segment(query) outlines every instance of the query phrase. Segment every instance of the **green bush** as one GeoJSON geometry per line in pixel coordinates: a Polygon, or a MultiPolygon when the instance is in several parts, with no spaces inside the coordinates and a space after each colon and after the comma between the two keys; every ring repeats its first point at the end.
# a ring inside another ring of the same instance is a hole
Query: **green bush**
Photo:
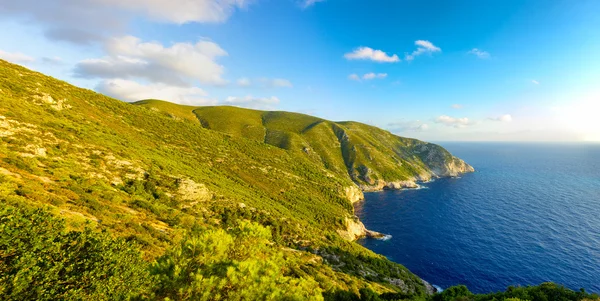
{"type": "Polygon", "coordinates": [[[210,230],[194,234],[184,240],[176,247],[158,259],[151,269],[153,275],[158,278],[154,290],[157,298],[173,300],[322,300],[321,290],[317,282],[310,278],[306,279],[287,276],[288,266],[284,254],[272,245],[270,230],[254,223],[241,222],[229,232],[222,230],[210,230]]]}
{"type": "Polygon", "coordinates": [[[106,232],[99,233],[87,228],[83,231],[66,231],[64,222],[43,209],[21,209],[0,205],[0,280],[0,295],[4,300],[123,300],[142,295],[148,290],[152,281],[147,269],[147,264],[141,259],[139,251],[129,243],[121,239],[114,239],[106,232]]]}

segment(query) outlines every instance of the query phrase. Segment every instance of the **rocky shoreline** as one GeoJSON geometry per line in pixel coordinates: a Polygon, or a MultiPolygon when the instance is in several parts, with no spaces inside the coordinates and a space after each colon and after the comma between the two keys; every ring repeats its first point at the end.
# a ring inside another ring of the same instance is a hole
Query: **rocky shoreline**
{"type": "MultiPolygon", "coordinates": [[[[364,192],[372,192],[388,190],[416,189],[420,187],[419,182],[424,183],[429,182],[433,179],[437,178],[452,177],[456,177],[469,172],[475,172],[474,168],[458,158],[453,157],[452,163],[445,166],[437,170],[433,170],[429,173],[420,175],[416,178],[407,180],[387,181],[381,180],[373,181],[369,184],[357,184],[344,188],[344,195],[353,205],[358,202],[364,200],[364,192]]],[[[386,237],[386,234],[373,231],[367,229],[356,215],[351,217],[346,217],[346,228],[337,231],[346,239],[352,241],[365,237],[379,239],[386,237]]]]}
{"type": "MultiPolygon", "coordinates": [[[[386,181],[380,179],[376,180],[372,180],[367,177],[362,179],[366,181],[365,182],[346,187],[343,192],[343,196],[353,204],[364,200],[364,193],[388,190],[416,189],[420,187],[419,183],[424,183],[429,182],[433,179],[447,177],[457,177],[464,173],[475,172],[474,168],[456,157],[452,157],[451,163],[435,167],[427,173],[420,174],[415,178],[406,180],[386,181]]],[[[385,239],[392,236],[367,229],[357,216],[345,216],[345,228],[337,231],[343,238],[349,241],[355,241],[361,238],[385,239]]],[[[433,294],[438,290],[425,280],[421,279],[426,288],[428,294],[433,294]]],[[[390,279],[389,282],[394,284],[394,279],[390,279]]],[[[397,286],[401,286],[400,282],[397,286]]]]}
{"type": "MultiPolygon", "coordinates": [[[[372,192],[386,190],[416,189],[421,187],[417,182],[408,180],[409,181],[394,181],[392,182],[378,181],[377,185],[371,186],[360,185],[345,187],[345,196],[353,205],[356,203],[364,200],[364,192],[372,192]]],[[[346,217],[346,229],[337,231],[344,239],[351,241],[355,241],[361,238],[382,239],[390,238],[391,236],[386,234],[370,230],[369,231],[357,216],[346,217]]],[[[428,295],[432,295],[439,291],[435,287],[425,280],[421,279],[422,282],[428,295]]],[[[387,279],[389,283],[403,288],[404,283],[395,279],[387,279]]],[[[473,168],[469,166],[472,169],[449,177],[458,176],[463,173],[470,172],[474,172],[473,168]]],[[[422,182],[429,182],[433,179],[430,178],[422,182]]]]}

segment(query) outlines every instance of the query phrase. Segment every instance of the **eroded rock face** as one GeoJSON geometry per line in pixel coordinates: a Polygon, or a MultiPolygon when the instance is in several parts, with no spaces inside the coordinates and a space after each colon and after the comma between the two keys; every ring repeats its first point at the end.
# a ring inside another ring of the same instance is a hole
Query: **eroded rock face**
{"type": "Polygon", "coordinates": [[[337,231],[343,238],[349,241],[353,241],[365,236],[366,236],[367,230],[363,223],[356,217],[346,217],[345,219],[346,229],[342,229],[337,231]]]}
{"type": "Polygon", "coordinates": [[[412,149],[412,153],[420,159],[423,165],[413,166],[418,173],[411,178],[399,180],[393,180],[389,179],[383,180],[377,172],[365,166],[358,167],[358,175],[357,182],[363,182],[359,186],[362,191],[367,192],[378,191],[386,189],[393,190],[419,188],[418,182],[427,182],[434,178],[447,177],[455,177],[465,173],[474,172],[474,168],[460,159],[453,156],[441,146],[423,142],[417,145],[412,149]],[[380,179],[374,180],[379,177],[380,179]]]}
{"type": "Polygon", "coordinates": [[[72,106],[68,104],[66,99],[54,99],[50,94],[42,92],[39,93],[32,96],[36,104],[40,105],[44,104],[48,105],[53,109],[59,111],[65,109],[70,109],[72,106]]]}
{"type": "Polygon", "coordinates": [[[372,185],[366,185],[362,184],[359,186],[362,191],[367,192],[377,191],[384,190],[382,189],[386,186],[386,182],[382,180],[378,180],[372,185]]]}
{"type": "Polygon", "coordinates": [[[349,187],[345,187],[344,191],[346,199],[347,199],[353,204],[360,201],[364,199],[364,195],[361,189],[357,186],[347,186],[349,187]]]}
{"type": "Polygon", "coordinates": [[[428,295],[432,295],[436,293],[437,291],[438,290],[434,287],[428,282],[422,279],[421,280],[422,282],[425,287],[426,292],[428,295]]]}
{"type": "Polygon", "coordinates": [[[377,180],[374,185],[360,185],[360,189],[366,192],[378,191],[383,190],[397,190],[411,188],[418,188],[419,186],[415,180],[411,180],[395,181],[388,182],[381,180],[377,180]]]}
{"type": "Polygon", "coordinates": [[[425,143],[415,147],[414,152],[420,157],[422,161],[429,169],[434,177],[450,177],[457,176],[461,174],[475,171],[473,167],[469,165],[459,158],[453,156],[446,150],[440,146],[428,143],[425,143]]]}
{"type": "Polygon", "coordinates": [[[183,200],[194,201],[203,201],[212,199],[212,194],[204,184],[198,183],[190,179],[185,178],[180,180],[180,181],[177,193],[183,200]]]}
{"type": "Polygon", "coordinates": [[[458,176],[458,175],[470,172],[474,172],[475,170],[474,168],[462,160],[454,156],[452,161],[446,164],[446,173],[442,176],[458,176]]]}
{"type": "Polygon", "coordinates": [[[388,182],[384,188],[384,189],[388,189],[395,190],[409,188],[418,188],[419,186],[415,181],[411,181],[410,180],[406,181],[400,181],[388,182]]]}
{"type": "Polygon", "coordinates": [[[337,231],[343,238],[349,241],[354,241],[360,238],[364,237],[377,238],[382,238],[386,236],[384,234],[366,229],[363,223],[355,216],[352,217],[346,217],[345,219],[346,229],[342,229],[337,231]]]}

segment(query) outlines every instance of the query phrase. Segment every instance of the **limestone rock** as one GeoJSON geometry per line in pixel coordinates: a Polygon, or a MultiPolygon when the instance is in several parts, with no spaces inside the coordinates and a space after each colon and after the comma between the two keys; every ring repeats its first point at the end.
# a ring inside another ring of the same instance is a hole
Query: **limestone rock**
{"type": "Polygon", "coordinates": [[[361,190],[367,192],[386,190],[396,190],[414,188],[418,188],[419,186],[415,180],[407,180],[395,181],[387,182],[382,180],[378,180],[372,185],[360,185],[361,190]]]}
{"type": "Polygon", "coordinates": [[[181,179],[179,185],[177,193],[183,200],[198,201],[203,201],[212,199],[212,194],[204,184],[197,183],[190,179],[181,179]]]}
{"type": "Polygon", "coordinates": [[[388,182],[384,188],[385,189],[396,190],[408,188],[418,188],[419,186],[415,181],[409,180],[405,180],[407,181],[398,181],[388,182]]]}
{"type": "Polygon", "coordinates": [[[346,217],[345,219],[346,229],[338,230],[338,233],[345,239],[349,241],[353,241],[365,236],[367,231],[367,230],[363,223],[356,217],[346,217]]]}
{"type": "Polygon", "coordinates": [[[377,232],[373,231],[367,229],[361,221],[355,216],[351,217],[346,217],[345,220],[346,228],[344,229],[338,230],[338,234],[339,234],[345,239],[349,241],[354,241],[358,239],[363,237],[376,238],[383,238],[387,235],[377,232]]]}
{"type": "Polygon", "coordinates": [[[473,167],[469,165],[459,158],[453,156],[447,151],[440,146],[428,143],[424,143],[414,149],[415,153],[417,153],[430,170],[433,176],[438,177],[454,177],[464,173],[473,172],[475,171],[473,167]]]}
{"type": "Polygon", "coordinates": [[[364,195],[360,188],[357,186],[352,185],[354,186],[351,186],[345,187],[344,192],[346,199],[348,199],[351,203],[355,203],[360,201],[364,199],[364,195]]]}

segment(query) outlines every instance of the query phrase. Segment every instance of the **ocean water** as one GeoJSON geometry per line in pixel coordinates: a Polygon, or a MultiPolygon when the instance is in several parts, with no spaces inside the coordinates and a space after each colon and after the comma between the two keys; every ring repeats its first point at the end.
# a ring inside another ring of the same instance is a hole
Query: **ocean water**
{"type": "Polygon", "coordinates": [[[441,179],[423,184],[423,189],[367,193],[364,201],[356,205],[357,214],[369,229],[391,235],[389,240],[362,239],[360,243],[370,249],[404,265],[417,275],[435,285],[445,288],[464,283],[473,293],[484,293],[505,290],[508,285],[536,285],[550,280],[576,290],[583,287],[589,292],[600,292],[600,145],[586,144],[444,143],[440,143],[447,149],[473,166],[477,172],[457,178],[441,179]]]}

